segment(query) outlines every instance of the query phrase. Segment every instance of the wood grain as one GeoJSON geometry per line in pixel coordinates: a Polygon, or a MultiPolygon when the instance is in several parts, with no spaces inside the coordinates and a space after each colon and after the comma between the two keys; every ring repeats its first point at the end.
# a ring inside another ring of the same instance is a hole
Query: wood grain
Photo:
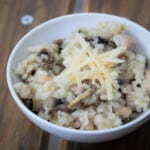
{"type": "Polygon", "coordinates": [[[49,134],[43,131],[31,123],[21,112],[13,101],[9,93],[6,83],[5,72],[8,56],[12,49],[16,43],[24,34],[37,25],[51,18],[59,16],[64,15],[71,12],[73,4],[73,1],[67,0],[62,0],[58,1],[54,0],[0,0],[0,93],[0,149],[7,150],[40,150],[47,149],[48,144],[49,134]],[[31,14],[34,18],[34,22],[30,25],[25,26],[21,24],[20,20],[22,16],[27,14],[31,14]]]}
{"type": "MultiPolygon", "coordinates": [[[[5,73],[6,65],[9,54],[16,43],[24,34],[37,25],[51,18],[52,18],[74,12],[73,10],[79,10],[74,8],[74,4],[75,0],[0,0],[0,149],[5,150],[46,150],[48,147],[49,138],[49,134],[43,131],[31,123],[21,112],[13,101],[9,93],[6,82],[5,73]],[[32,24],[25,26],[21,24],[20,20],[22,16],[28,14],[34,16],[34,20],[32,24]]],[[[98,12],[114,14],[128,18],[144,26],[145,28],[150,29],[150,21],[149,12],[150,0],[109,0],[83,0],[82,12],[98,12]]],[[[150,150],[150,141],[149,143],[150,135],[150,122],[148,122],[136,131],[120,139],[109,142],[92,144],[93,143],[84,143],[70,142],[62,139],[58,139],[59,149],[64,150],[111,150],[121,150],[129,150],[133,149],[140,150],[150,150]]],[[[53,149],[53,143],[49,146],[53,149]]],[[[51,137],[50,140],[55,138],[51,137]]]]}
{"type": "Polygon", "coordinates": [[[150,29],[150,19],[149,14],[150,0],[115,0],[84,0],[83,9],[82,7],[83,12],[95,12],[104,13],[108,13],[125,17],[134,21],[140,24],[148,29],[150,29]]]}

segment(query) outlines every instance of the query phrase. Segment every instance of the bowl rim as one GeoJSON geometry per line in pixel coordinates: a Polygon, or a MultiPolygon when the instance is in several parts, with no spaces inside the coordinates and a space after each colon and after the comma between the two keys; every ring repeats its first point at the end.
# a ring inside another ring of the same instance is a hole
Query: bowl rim
{"type": "MultiPolygon", "coordinates": [[[[101,134],[105,133],[105,134],[123,130],[128,128],[133,127],[137,124],[140,123],[142,124],[142,121],[144,124],[144,119],[147,119],[145,118],[150,117],[150,109],[143,113],[133,120],[125,124],[121,125],[117,127],[107,129],[99,130],[80,130],[64,127],[45,120],[41,118],[28,109],[19,98],[14,89],[12,84],[11,75],[11,63],[18,48],[24,41],[30,35],[46,25],[54,22],[58,22],[64,19],[68,19],[73,17],[86,16],[99,16],[116,18],[116,19],[128,22],[133,25],[140,29],[145,33],[150,35],[148,30],[136,23],[128,19],[123,17],[110,14],[90,12],[91,13],[84,13],[70,14],[54,18],[44,22],[38,25],[28,32],[17,42],[15,46],[12,50],[9,56],[7,61],[6,72],[6,78],[8,87],[11,95],[13,99],[18,106],[25,115],[25,116],[31,120],[30,117],[31,117],[35,119],[33,120],[39,121],[39,124],[41,124],[50,128],[54,128],[59,131],[59,130],[63,130],[64,132],[68,132],[76,134],[93,135],[97,134],[101,134]],[[28,115],[30,116],[29,118],[28,115]]],[[[44,130],[43,127],[42,129],[44,130]]],[[[38,125],[37,123],[36,125],[38,125]]]]}

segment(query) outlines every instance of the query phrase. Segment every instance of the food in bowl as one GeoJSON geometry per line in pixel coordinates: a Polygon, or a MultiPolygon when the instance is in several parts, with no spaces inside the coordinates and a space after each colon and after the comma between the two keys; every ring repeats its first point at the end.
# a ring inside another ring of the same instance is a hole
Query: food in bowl
{"type": "Polygon", "coordinates": [[[107,22],[101,22],[94,28],[87,28],[83,27],[75,30],[68,38],[56,40],[52,42],[31,47],[28,49],[29,55],[24,60],[20,61],[16,67],[15,72],[21,81],[15,83],[14,87],[17,94],[28,108],[42,118],[58,125],[70,128],[85,130],[99,130],[116,127],[128,122],[138,116],[142,112],[147,110],[150,102],[150,89],[148,84],[150,76],[150,73],[147,69],[147,62],[146,57],[136,52],[136,41],[125,32],[125,25],[117,23],[107,22]]]}

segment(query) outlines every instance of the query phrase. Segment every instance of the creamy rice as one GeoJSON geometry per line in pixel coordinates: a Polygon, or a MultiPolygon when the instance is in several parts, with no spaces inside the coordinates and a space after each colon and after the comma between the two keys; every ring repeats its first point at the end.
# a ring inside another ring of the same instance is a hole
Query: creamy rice
{"type": "Polygon", "coordinates": [[[73,31],[69,37],[65,39],[56,40],[52,42],[28,48],[29,55],[24,60],[20,61],[16,67],[15,72],[20,80],[19,82],[14,85],[15,90],[24,103],[28,108],[39,116],[46,120],[54,123],[58,125],[70,128],[86,130],[94,130],[99,129],[99,130],[116,127],[128,122],[136,117],[142,112],[147,110],[150,102],[150,90],[149,85],[150,73],[147,69],[147,64],[146,57],[137,53],[135,47],[136,41],[125,32],[125,25],[116,23],[105,22],[101,22],[94,28],[81,28],[73,31]]]}

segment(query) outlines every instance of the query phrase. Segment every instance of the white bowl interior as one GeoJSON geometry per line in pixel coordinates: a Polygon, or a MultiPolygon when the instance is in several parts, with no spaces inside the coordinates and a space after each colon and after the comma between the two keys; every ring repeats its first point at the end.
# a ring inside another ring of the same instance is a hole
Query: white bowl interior
{"type": "MultiPolygon", "coordinates": [[[[147,56],[150,64],[150,52],[149,47],[150,33],[146,30],[138,25],[132,22],[127,19],[110,15],[103,14],[89,13],[85,14],[68,15],[69,16],[59,17],[59,18],[48,21],[35,28],[23,37],[17,44],[10,55],[7,67],[7,80],[10,91],[15,101],[20,108],[26,115],[28,117],[36,124],[45,130],[52,133],[68,139],[80,141],[80,140],[85,142],[90,141],[92,142],[105,140],[112,139],[116,137],[111,134],[111,138],[108,138],[108,136],[101,138],[99,136],[101,134],[110,133],[109,131],[113,132],[118,130],[118,131],[125,129],[129,127],[133,124],[135,128],[136,124],[141,124],[141,122],[144,118],[148,116],[148,112],[143,115],[131,123],[129,123],[123,127],[119,127],[115,129],[108,129],[107,132],[99,131],[95,131],[91,135],[90,131],[75,131],[70,129],[66,129],[62,127],[57,126],[47,122],[40,118],[35,115],[26,108],[19,99],[15,92],[13,88],[13,84],[18,81],[18,79],[13,71],[14,68],[16,67],[17,63],[28,55],[26,49],[31,46],[40,44],[52,41],[56,39],[66,38],[72,31],[81,27],[94,27],[98,22],[102,21],[106,21],[117,22],[122,23],[126,25],[126,30],[137,42],[137,50],[141,53],[147,56]],[[87,139],[85,135],[89,132],[91,136],[87,137],[87,139]],[[71,132],[72,136],[70,137],[69,135],[71,132]],[[63,133],[57,133],[59,131],[63,133]],[[97,139],[99,137],[97,141],[96,137],[97,139]]],[[[127,131],[122,131],[122,135],[123,134],[127,133],[127,131]]],[[[121,135],[120,131],[118,134],[116,135],[121,135]]]]}

